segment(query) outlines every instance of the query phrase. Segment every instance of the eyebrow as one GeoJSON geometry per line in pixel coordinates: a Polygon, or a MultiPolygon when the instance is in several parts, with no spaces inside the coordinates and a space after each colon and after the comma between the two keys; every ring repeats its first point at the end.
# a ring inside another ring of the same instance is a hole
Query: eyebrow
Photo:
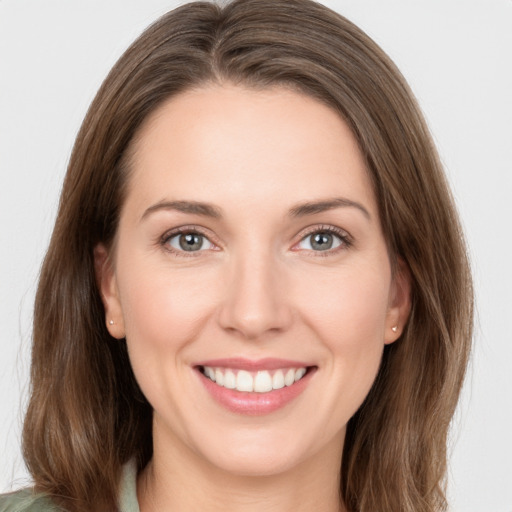
{"type": "Polygon", "coordinates": [[[214,218],[221,218],[221,210],[217,207],[208,203],[193,201],[161,201],[147,208],[141,218],[142,221],[151,214],[157,211],[164,210],[171,210],[214,218]]]}
{"type": "Polygon", "coordinates": [[[338,197],[337,198],[303,203],[295,206],[291,208],[289,213],[291,217],[302,217],[307,215],[311,215],[323,212],[329,210],[342,207],[348,207],[355,208],[362,212],[367,219],[371,221],[371,216],[368,210],[361,204],[346,198],[338,197]]]}
{"type": "MultiPolygon", "coordinates": [[[[162,201],[155,204],[146,209],[141,218],[141,221],[148,217],[152,213],[162,210],[171,210],[218,219],[222,218],[221,209],[209,203],[181,200],[183,201],[162,201]]],[[[371,221],[371,216],[367,209],[360,203],[344,198],[339,197],[330,199],[301,203],[291,208],[288,213],[289,216],[294,218],[317,214],[333,209],[343,207],[350,207],[355,208],[362,212],[367,219],[371,221]]]]}

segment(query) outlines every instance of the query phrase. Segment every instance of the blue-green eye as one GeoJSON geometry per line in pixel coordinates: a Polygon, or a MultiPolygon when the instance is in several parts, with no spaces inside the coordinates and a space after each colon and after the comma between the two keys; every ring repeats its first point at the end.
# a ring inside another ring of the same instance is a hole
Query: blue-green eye
{"type": "Polygon", "coordinates": [[[166,243],[173,249],[177,251],[196,252],[211,249],[215,246],[203,235],[196,232],[185,232],[174,235],[168,238],[166,243]]]}
{"type": "Polygon", "coordinates": [[[347,241],[341,236],[329,231],[317,231],[306,236],[298,243],[298,248],[313,251],[326,251],[340,247],[343,244],[347,241]]]}

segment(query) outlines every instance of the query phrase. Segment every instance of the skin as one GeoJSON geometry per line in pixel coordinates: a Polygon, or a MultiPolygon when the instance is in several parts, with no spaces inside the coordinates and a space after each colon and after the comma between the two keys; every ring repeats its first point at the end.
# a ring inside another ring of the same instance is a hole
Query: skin
{"type": "Polygon", "coordinates": [[[109,331],[117,338],[125,337],[135,375],[154,412],[154,457],[137,481],[141,512],[176,510],[284,511],[343,510],[339,502],[339,470],[346,425],[363,401],[376,377],[384,346],[399,338],[410,308],[410,286],[406,271],[392,272],[371,183],[361,153],[349,128],[335,112],[312,98],[283,88],[256,90],[226,84],[205,86],[173,97],[147,119],[132,147],[132,172],[113,254],[101,245],[96,248],[96,261],[109,331]],[[283,408],[266,415],[252,416],[230,412],[210,398],[194,366],[198,361],[226,357],[295,359],[317,367],[304,392],[283,408]],[[184,226],[206,235],[201,250],[191,253],[180,252],[177,235],[169,240],[169,231],[184,226]],[[154,206],[168,201],[198,201],[215,205],[218,217],[154,206]],[[359,205],[346,204],[298,216],[289,214],[299,204],[343,198],[359,205]],[[311,245],[311,233],[335,229],[334,248],[322,251],[311,245]]]}

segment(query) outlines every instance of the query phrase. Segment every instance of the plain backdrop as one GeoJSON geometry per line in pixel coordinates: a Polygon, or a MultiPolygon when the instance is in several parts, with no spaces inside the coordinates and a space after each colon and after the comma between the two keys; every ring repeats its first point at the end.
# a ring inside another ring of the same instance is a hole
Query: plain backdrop
{"type": "MultiPolygon", "coordinates": [[[[512,512],[512,336],[509,321],[512,316],[512,125],[512,0],[333,0],[323,2],[352,20],[372,36],[397,63],[418,98],[437,143],[465,226],[473,265],[477,298],[477,324],[472,364],[452,430],[450,449],[449,494],[454,512],[512,512]]],[[[36,280],[55,216],[59,191],[74,138],[87,108],[104,76],[130,42],[153,20],[178,4],[170,0],[0,0],[0,445],[0,492],[29,482],[19,450],[21,421],[27,393],[32,307],[36,280]]]]}

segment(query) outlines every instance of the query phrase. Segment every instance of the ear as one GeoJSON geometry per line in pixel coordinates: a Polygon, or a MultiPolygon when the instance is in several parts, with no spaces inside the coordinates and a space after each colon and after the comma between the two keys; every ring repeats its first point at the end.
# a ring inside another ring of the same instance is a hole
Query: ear
{"type": "Polygon", "coordinates": [[[119,339],[125,338],[125,331],[124,322],[115,272],[109,256],[109,252],[103,244],[98,244],[94,249],[94,259],[96,279],[101,296],[105,311],[105,320],[107,329],[112,337],[119,339]]]}
{"type": "Polygon", "coordinates": [[[394,342],[401,336],[410,313],[411,307],[411,277],[409,269],[407,265],[400,257],[397,262],[397,267],[393,276],[393,280],[391,286],[389,299],[388,310],[386,318],[385,334],[384,341],[386,345],[394,342]]]}

